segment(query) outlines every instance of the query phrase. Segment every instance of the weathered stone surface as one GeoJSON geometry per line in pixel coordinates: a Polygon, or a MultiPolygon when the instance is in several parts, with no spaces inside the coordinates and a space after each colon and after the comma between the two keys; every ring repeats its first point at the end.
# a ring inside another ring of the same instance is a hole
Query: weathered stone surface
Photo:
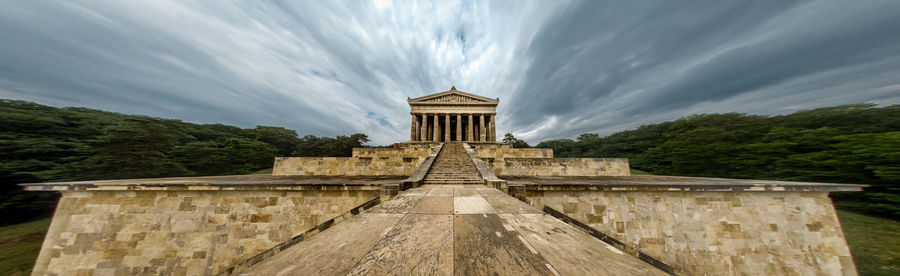
{"type": "Polygon", "coordinates": [[[578,229],[569,226],[555,218],[544,214],[502,214],[501,216],[507,224],[511,225],[545,258],[563,275],[669,275],[664,272],[595,238],[585,234],[578,229]]]}
{"type": "MultiPolygon", "coordinates": [[[[483,213],[463,215],[431,214],[410,214],[363,213],[362,218],[354,217],[281,253],[249,269],[246,275],[384,275],[388,274],[407,275],[470,275],[551,275],[588,272],[592,275],[632,274],[655,275],[661,272],[633,256],[623,254],[572,226],[542,214],[497,215],[492,213],[483,213]],[[371,215],[392,216],[396,224],[388,225],[392,220],[371,215]]],[[[458,198],[482,198],[480,192],[488,189],[472,185],[424,185],[419,190],[444,189],[468,189],[476,192],[460,192],[458,198]]],[[[504,194],[496,194],[490,198],[507,198],[506,204],[517,210],[533,208],[504,194]]],[[[430,197],[404,193],[384,203],[414,199],[425,200],[430,197]]],[[[389,212],[395,208],[373,207],[389,212]]]]}
{"type": "Polygon", "coordinates": [[[494,160],[509,158],[553,158],[553,150],[546,148],[514,148],[508,144],[478,144],[474,146],[477,156],[488,161],[488,163],[494,160]]]}
{"type": "Polygon", "coordinates": [[[491,168],[495,174],[501,177],[510,176],[630,176],[630,171],[627,159],[621,158],[505,158],[503,159],[496,159],[490,163],[491,168]]]}
{"type": "Polygon", "coordinates": [[[699,192],[607,191],[544,191],[528,196],[533,206],[540,208],[545,205],[555,209],[661,261],[688,274],[747,274],[854,275],[855,269],[832,203],[825,192],[699,192]]]}
{"type": "Polygon", "coordinates": [[[251,275],[345,275],[369,252],[402,217],[402,214],[385,214],[363,213],[292,247],[251,268],[251,275]]]}
{"type": "Polygon", "coordinates": [[[342,191],[78,191],[64,192],[34,269],[34,275],[65,274],[78,270],[88,273],[100,273],[98,265],[103,263],[112,272],[122,274],[173,274],[177,272],[193,275],[213,274],[274,246],[323,222],[376,197],[373,192],[342,191]]]}
{"type": "Polygon", "coordinates": [[[480,196],[455,197],[453,198],[454,202],[454,214],[491,214],[496,213],[496,211],[489,202],[479,195],[480,196]]]}
{"type": "Polygon", "coordinates": [[[483,196],[494,208],[498,213],[505,214],[539,214],[543,213],[543,212],[508,195],[501,196],[483,196]]]}
{"type": "Polygon", "coordinates": [[[443,186],[445,187],[439,187],[433,188],[428,192],[427,196],[452,196],[454,195],[453,191],[453,187],[449,187],[443,186]]]}
{"type": "Polygon", "coordinates": [[[422,214],[452,214],[454,206],[454,201],[452,196],[424,196],[419,202],[409,213],[422,214]]]}
{"type": "Polygon", "coordinates": [[[425,157],[276,157],[272,175],[314,175],[337,176],[379,176],[383,175],[394,176],[407,176],[413,173],[422,161],[424,161],[425,157]]]}
{"type": "Polygon", "coordinates": [[[451,215],[433,215],[409,214],[402,219],[383,239],[370,250],[347,275],[451,275],[453,271],[453,257],[452,231],[453,219],[451,215]]]}
{"type": "Polygon", "coordinates": [[[393,197],[392,199],[385,202],[366,211],[370,213],[385,213],[404,214],[408,212],[420,201],[422,197],[414,194],[402,194],[404,195],[393,197]]]}
{"type": "Polygon", "coordinates": [[[494,188],[478,188],[476,189],[479,193],[479,194],[485,197],[498,196],[508,196],[508,194],[498,189],[494,188]]]}
{"type": "Polygon", "coordinates": [[[496,214],[470,214],[468,215],[455,215],[453,224],[454,236],[454,245],[456,274],[463,275],[555,275],[552,265],[543,257],[514,229],[510,227],[504,227],[504,221],[496,214]]]}
{"type": "Polygon", "coordinates": [[[423,158],[429,155],[432,151],[434,144],[403,144],[400,146],[396,146],[392,148],[352,148],[352,157],[375,157],[379,158],[384,157],[419,158],[423,158]]]}

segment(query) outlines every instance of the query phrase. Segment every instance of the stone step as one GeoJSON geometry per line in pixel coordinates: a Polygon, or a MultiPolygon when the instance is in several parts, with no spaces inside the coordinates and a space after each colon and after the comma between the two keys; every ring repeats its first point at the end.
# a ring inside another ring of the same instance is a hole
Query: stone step
{"type": "Polygon", "coordinates": [[[446,143],[436,157],[434,162],[425,177],[423,182],[427,184],[482,184],[485,183],[473,162],[461,143],[446,143]]]}

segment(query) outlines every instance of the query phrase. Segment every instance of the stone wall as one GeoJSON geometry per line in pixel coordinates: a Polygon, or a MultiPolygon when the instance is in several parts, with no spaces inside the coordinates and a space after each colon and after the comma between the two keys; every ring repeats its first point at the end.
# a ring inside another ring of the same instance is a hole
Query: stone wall
{"type": "Polygon", "coordinates": [[[378,196],[377,191],[203,191],[172,190],[162,191],[65,191],[60,201],[32,275],[212,275],[291,238],[378,196]]]}
{"type": "Polygon", "coordinates": [[[489,162],[499,159],[510,158],[553,158],[553,150],[548,148],[513,148],[507,144],[494,144],[490,145],[478,145],[474,146],[477,156],[489,162]]]}
{"type": "Polygon", "coordinates": [[[273,169],[273,175],[307,175],[330,176],[408,176],[412,174],[427,155],[420,157],[401,157],[393,156],[371,157],[276,157],[273,169]]]}
{"type": "Polygon", "coordinates": [[[503,159],[495,159],[489,163],[493,172],[500,177],[505,176],[629,176],[630,172],[628,163],[628,159],[620,158],[505,158],[503,159]]]}
{"type": "Polygon", "coordinates": [[[387,148],[353,148],[352,153],[352,157],[408,157],[423,158],[428,156],[433,151],[433,146],[428,144],[417,145],[415,144],[409,144],[401,147],[387,148]]]}
{"type": "Polygon", "coordinates": [[[536,207],[541,208],[545,205],[557,210],[682,271],[689,275],[733,275],[752,274],[775,275],[856,275],[856,271],[833,206],[826,192],[721,192],[595,191],[528,191],[528,200],[536,207]]]}

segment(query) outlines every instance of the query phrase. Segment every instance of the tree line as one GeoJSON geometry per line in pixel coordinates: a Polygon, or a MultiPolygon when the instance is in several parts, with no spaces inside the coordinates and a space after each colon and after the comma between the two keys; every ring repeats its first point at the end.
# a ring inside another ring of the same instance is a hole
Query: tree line
{"type": "Polygon", "coordinates": [[[896,219],[900,219],[900,106],[894,105],[880,108],[873,104],[854,104],[808,110],[780,116],[762,116],[733,113],[719,114],[699,114],[673,121],[641,126],[636,129],[618,132],[604,137],[594,133],[583,133],[575,139],[561,139],[540,142],[536,147],[554,149],[554,157],[628,157],[631,167],[654,174],[668,175],[844,183],[867,184],[872,185],[862,193],[832,193],[832,197],[839,208],[896,219]]]}
{"type": "Polygon", "coordinates": [[[0,219],[0,225],[20,222],[49,214],[55,205],[57,197],[55,193],[22,192],[16,183],[160,177],[246,174],[272,167],[275,156],[350,156],[354,147],[363,147],[369,140],[365,134],[354,134],[349,136],[321,137],[310,135],[299,137],[297,131],[281,127],[263,126],[247,129],[219,124],[196,124],[175,120],[122,114],[83,108],[57,108],[24,101],[0,100],[0,219]]]}

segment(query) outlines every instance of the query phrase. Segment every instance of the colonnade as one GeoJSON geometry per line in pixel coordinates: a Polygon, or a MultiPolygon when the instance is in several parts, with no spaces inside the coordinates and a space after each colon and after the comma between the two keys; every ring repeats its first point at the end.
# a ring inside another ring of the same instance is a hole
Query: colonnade
{"type": "Polygon", "coordinates": [[[421,141],[444,142],[454,141],[477,142],[492,142],[496,141],[495,124],[495,114],[468,114],[412,113],[410,141],[421,141]]]}

